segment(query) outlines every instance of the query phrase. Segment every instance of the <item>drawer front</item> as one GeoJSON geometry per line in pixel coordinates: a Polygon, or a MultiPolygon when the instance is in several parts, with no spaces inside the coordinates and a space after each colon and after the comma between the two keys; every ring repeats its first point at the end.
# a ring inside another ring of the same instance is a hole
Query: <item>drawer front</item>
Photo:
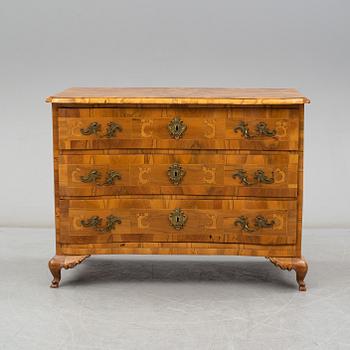
{"type": "Polygon", "coordinates": [[[60,200],[61,224],[60,244],[95,244],[123,242],[191,242],[240,243],[264,245],[283,245],[296,243],[296,201],[256,200],[205,200],[171,199],[167,198],[157,199],[118,199],[104,200],[60,200]]]}
{"type": "Polygon", "coordinates": [[[298,108],[279,107],[248,107],[226,108],[137,108],[58,108],[59,149],[103,149],[126,148],[191,149],[226,149],[269,150],[298,150],[299,112],[298,108]]]}
{"type": "Polygon", "coordinates": [[[59,192],[61,196],[93,196],[129,194],[172,194],[195,195],[267,196],[274,197],[297,197],[297,182],[298,154],[282,153],[270,155],[264,154],[215,154],[208,152],[179,153],[174,154],[157,154],[153,153],[143,154],[83,155],[61,155],[59,161],[59,192]]]}

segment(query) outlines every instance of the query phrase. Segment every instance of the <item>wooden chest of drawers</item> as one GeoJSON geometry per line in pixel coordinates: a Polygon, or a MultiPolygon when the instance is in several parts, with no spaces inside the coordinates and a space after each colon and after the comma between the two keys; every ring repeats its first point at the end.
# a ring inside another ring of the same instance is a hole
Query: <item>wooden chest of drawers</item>
{"type": "Polygon", "coordinates": [[[53,111],[56,227],[56,254],[48,264],[54,277],[51,287],[59,287],[62,268],[72,268],[92,254],[165,254],[246,255],[267,257],[282,269],[295,270],[300,290],[305,290],[304,278],[307,272],[307,264],[301,254],[302,193],[303,189],[303,123],[304,105],[309,100],[293,89],[253,89],[91,88],[71,88],[48,98],[53,111]]]}

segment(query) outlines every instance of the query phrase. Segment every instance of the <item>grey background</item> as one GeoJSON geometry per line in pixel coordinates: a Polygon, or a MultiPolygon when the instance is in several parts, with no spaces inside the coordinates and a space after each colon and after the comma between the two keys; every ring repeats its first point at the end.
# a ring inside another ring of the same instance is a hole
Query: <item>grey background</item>
{"type": "Polygon", "coordinates": [[[312,104],[306,107],[305,162],[305,201],[304,226],[350,227],[349,202],[350,195],[349,130],[350,125],[348,111],[350,50],[349,45],[350,23],[349,18],[350,2],[345,0],[301,1],[260,0],[236,1],[197,1],[191,0],[111,1],[46,1],[40,0],[24,1],[0,1],[0,114],[1,126],[0,149],[0,226],[53,226],[53,180],[50,106],[43,101],[46,96],[70,86],[190,86],[221,87],[295,87],[312,99],[312,104]]]}

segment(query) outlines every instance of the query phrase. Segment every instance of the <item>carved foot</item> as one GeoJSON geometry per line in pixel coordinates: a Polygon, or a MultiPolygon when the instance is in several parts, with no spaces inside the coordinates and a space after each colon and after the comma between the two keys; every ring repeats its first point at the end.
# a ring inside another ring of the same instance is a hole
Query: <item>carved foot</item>
{"type": "Polygon", "coordinates": [[[296,279],[299,286],[299,291],[306,291],[306,288],[304,280],[308,270],[308,265],[306,261],[303,257],[299,258],[273,257],[267,257],[274,265],[282,269],[282,270],[286,270],[291,271],[292,269],[295,270],[296,274],[296,279]]]}
{"type": "Polygon", "coordinates": [[[58,288],[61,278],[61,268],[68,269],[72,268],[79,264],[90,256],[91,255],[77,256],[68,256],[56,255],[49,261],[48,265],[51,272],[54,278],[53,279],[50,287],[53,288],[58,288]]]}

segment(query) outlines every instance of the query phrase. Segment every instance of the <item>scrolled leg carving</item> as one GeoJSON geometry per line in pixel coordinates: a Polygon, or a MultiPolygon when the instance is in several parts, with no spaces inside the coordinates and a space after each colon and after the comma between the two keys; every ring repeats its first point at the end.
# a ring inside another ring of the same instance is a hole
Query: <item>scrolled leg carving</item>
{"type": "Polygon", "coordinates": [[[53,288],[58,288],[61,278],[61,270],[62,268],[67,269],[73,268],[74,267],[82,262],[90,256],[91,255],[75,256],[68,256],[56,255],[49,261],[48,265],[51,272],[53,276],[53,279],[50,287],[53,288]]]}
{"type": "Polygon", "coordinates": [[[287,270],[289,271],[294,270],[296,273],[296,279],[299,286],[299,291],[306,291],[306,288],[304,280],[308,270],[308,265],[304,257],[299,258],[277,257],[267,257],[274,265],[282,269],[283,270],[287,270]]]}

